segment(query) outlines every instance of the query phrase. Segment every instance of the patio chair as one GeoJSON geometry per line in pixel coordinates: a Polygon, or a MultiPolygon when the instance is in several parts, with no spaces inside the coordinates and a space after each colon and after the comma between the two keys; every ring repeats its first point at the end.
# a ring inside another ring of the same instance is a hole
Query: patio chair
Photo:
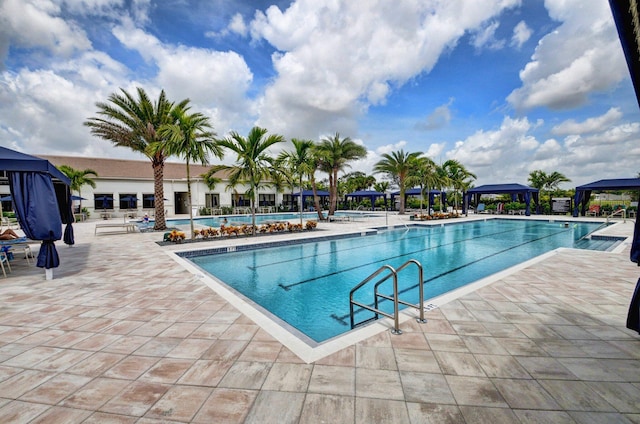
{"type": "Polygon", "coordinates": [[[587,214],[587,216],[599,216],[600,214],[600,205],[590,205],[587,214]]]}
{"type": "Polygon", "coordinates": [[[10,273],[11,272],[11,268],[7,251],[0,249],[0,267],[2,271],[4,277],[7,278],[6,270],[5,269],[5,263],[10,273]]]}
{"type": "Polygon", "coordinates": [[[0,247],[5,251],[11,248],[22,249],[28,264],[35,259],[34,255],[29,244],[29,239],[22,237],[17,239],[11,240],[0,240],[0,247]]]}
{"type": "Polygon", "coordinates": [[[476,213],[486,213],[485,208],[485,204],[483,203],[479,203],[476,208],[476,213]]]}

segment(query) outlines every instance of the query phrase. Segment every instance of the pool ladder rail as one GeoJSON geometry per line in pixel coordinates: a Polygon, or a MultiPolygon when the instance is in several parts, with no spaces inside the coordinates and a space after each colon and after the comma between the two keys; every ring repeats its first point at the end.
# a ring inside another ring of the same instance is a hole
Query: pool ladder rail
{"type": "Polygon", "coordinates": [[[416,259],[411,259],[406,262],[396,269],[387,264],[381,267],[357,285],[350,292],[350,320],[352,329],[356,327],[378,319],[380,315],[393,319],[394,323],[391,333],[398,335],[403,333],[399,327],[399,306],[400,304],[417,309],[419,313],[418,323],[426,323],[424,316],[424,298],[423,267],[416,259]],[[398,274],[412,263],[418,267],[418,277],[419,297],[418,304],[414,304],[400,300],[398,294],[398,274]],[[354,293],[381,274],[386,271],[389,272],[374,284],[374,307],[359,302],[353,299],[354,293]],[[354,306],[356,306],[374,312],[374,317],[356,323],[354,317],[354,306]],[[393,295],[388,295],[378,292],[379,286],[390,278],[393,278],[393,295]],[[379,298],[393,301],[393,313],[391,314],[379,309],[379,298]]]}

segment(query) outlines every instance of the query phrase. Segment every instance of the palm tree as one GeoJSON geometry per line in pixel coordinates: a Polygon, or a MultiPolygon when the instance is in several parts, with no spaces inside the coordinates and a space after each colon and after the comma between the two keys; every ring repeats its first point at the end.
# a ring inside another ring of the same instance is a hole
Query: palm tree
{"type": "MultiPolygon", "coordinates": [[[[374,190],[379,192],[382,193],[386,193],[390,186],[390,182],[388,181],[380,181],[382,182],[377,182],[373,184],[374,190]]],[[[387,204],[386,197],[385,198],[385,210],[387,210],[388,206],[387,204]]]]}
{"type": "Polygon", "coordinates": [[[550,174],[546,174],[543,170],[535,170],[530,172],[528,180],[532,187],[537,188],[540,192],[539,196],[540,198],[540,202],[542,202],[543,191],[549,191],[549,200],[550,210],[552,210],[552,204],[551,191],[557,190],[560,183],[572,181],[562,174],[556,171],[550,174]]]}
{"type": "Polygon", "coordinates": [[[97,188],[95,182],[88,176],[92,175],[96,177],[99,175],[94,170],[90,169],[78,170],[71,167],[67,165],[62,165],[58,167],[60,171],[64,173],[71,180],[70,187],[71,191],[77,191],[80,198],[79,203],[79,210],[82,211],[82,202],[81,187],[86,184],[93,188],[97,188]]]}
{"type": "Polygon", "coordinates": [[[402,150],[382,155],[383,158],[374,165],[374,172],[386,173],[396,180],[399,186],[400,193],[399,194],[400,198],[399,213],[402,216],[405,212],[405,194],[407,186],[406,180],[409,175],[412,168],[411,166],[414,162],[422,153],[420,152],[407,153],[402,150]]]}
{"type": "Polygon", "coordinates": [[[190,108],[187,104],[187,99],[171,110],[172,123],[162,125],[159,129],[159,135],[167,140],[167,146],[166,151],[168,155],[174,155],[185,158],[186,164],[187,183],[188,197],[188,205],[190,221],[191,239],[195,239],[192,206],[192,197],[190,175],[190,162],[198,162],[204,165],[208,165],[208,155],[212,154],[219,158],[223,158],[223,151],[214,138],[215,133],[209,130],[211,126],[208,118],[200,113],[189,113],[190,108]]]}
{"type": "Polygon", "coordinates": [[[255,214],[259,188],[270,184],[264,182],[271,177],[274,160],[266,151],[276,143],[284,142],[284,138],[279,135],[270,135],[265,138],[267,130],[256,126],[252,128],[246,138],[234,131],[227,138],[217,141],[221,146],[234,152],[237,156],[235,165],[216,165],[211,170],[229,170],[229,185],[234,186],[238,184],[248,184],[252,207],[252,232],[255,236],[255,214]]]}
{"type": "Polygon", "coordinates": [[[153,103],[142,88],[137,88],[137,99],[123,89],[121,94],[112,93],[109,97],[108,102],[101,102],[95,103],[99,110],[96,117],[89,118],[83,125],[90,127],[91,134],[112,142],[116,146],[129,148],[136,152],[142,153],[150,159],[154,175],[155,220],[154,230],[166,230],[164,206],[163,173],[167,152],[166,140],[158,134],[158,130],[161,126],[170,122],[170,112],[173,107],[162,90],[157,101],[153,103]]]}
{"type": "Polygon", "coordinates": [[[303,190],[302,182],[305,175],[307,175],[314,170],[314,165],[312,159],[312,151],[314,144],[314,142],[310,140],[302,140],[294,138],[291,141],[294,147],[294,151],[283,151],[278,157],[277,162],[281,164],[286,164],[285,166],[292,171],[293,177],[297,179],[299,190],[299,207],[300,223],[302,226],[303,218],[303,206],[302,202],[303,198],[302,194],[303,190]]]}
{"type": "Polygon", "coordinates": [[[326,137],[322,139],[320,143],[316,145],[315,152],[319,162],[319,168],[329,174],[329,215],[333,215],[337,207],[338,191],[338,173],[348,167],[348,162],[366,157],[367,151],[365,147],[354,142],[349,137],[343,138],[337,133],[332,137],[326,137]]]}
{"type": "Polygon", "coordinates": [[[420,186],[420,203],[421,215],[423,212],[423,198],[427,198],[427,212],[429,215],[431,210],[430,197],[430,193],[431,189],[437,187],[440,183],[440,178],[437,171],[437,165],[431,158],[424,156],[412,158],[410,165],[410,172],[406,179],[406,185],[410,187],[416,186],[420,186]]]}
{"type": "Polygon", "coordinates": [[[454,159],[446,160],[442,166],[454,190],[454,203],[456,211],[458,207],[457,198],[458,190],[464,190],[465,185],[468,185],[470,179],[477,179],[476,175],[470,172],[458,161],[454,159]]]}

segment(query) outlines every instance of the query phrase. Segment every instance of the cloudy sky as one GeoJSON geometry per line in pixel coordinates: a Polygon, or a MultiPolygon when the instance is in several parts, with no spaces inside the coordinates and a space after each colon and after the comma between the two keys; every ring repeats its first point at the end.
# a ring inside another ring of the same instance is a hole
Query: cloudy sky
{"type": "Polygon", "coordinates": [[[559,171],[572,180],[564,189],[603,178],[636,177],[640,171],[640,114],[607,0],[374,0],[360,1],[338,0],[0,0],[0,145],[27,153],[141,159],[129,150],[91,136],[83,122],[97,111],[95,104],[121,88],[133,93],[142,86],[154,99],[163,88],[172,101],[190,98],[194,110],[207,114],[220,137],[233,130],[245,135],[254,124],[289,138],[319,139],[338,133],[365,145],[370,154],[351,168],[369,173],[381,154],[400,149],[423,152],[439,163],[456,158],[478,177],[475,185],[505,182],[526,183],[531,170],[559,171]]]}

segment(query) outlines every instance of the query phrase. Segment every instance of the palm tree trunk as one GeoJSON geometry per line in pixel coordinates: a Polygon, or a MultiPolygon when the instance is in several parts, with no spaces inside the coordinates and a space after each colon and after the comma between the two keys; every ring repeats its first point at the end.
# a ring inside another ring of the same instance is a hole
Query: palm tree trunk
{"type": "Polygon", "coordinates": [[[186,163],[187,182],[188,194],[188,202],[190,222],[191,237],[190,235],[191,240],[195,239],[194,230],[193,214],[192,207],[192,197],[190,181],[190,175],[189,160],[187,156],[186,163]]]}
{"type": "Polygon", "coordinates": [[[166,225],[164,207],[163,171],[164,162],[153,162],[154,180],[154,191],[155,213],[155,219],[154,230],[166,230],[166,225]]]}
{"type": "Polygon", "coordinates": [[[404,182],[400,181],[400,194],[399,215],[404,215],[405,213],[405,190],[403,186],[404,182]]]}
{"type": "Polygon", "coordinates": [[[252,203],[252,235],[255,236],[256,232],[256,206],[258,202],[258,188],[254,186],[253,190],[252,203]]]}
{"type": "Polygon", "coordinates": [[[319,197],[317,194],[317,189],[315,177],[313,174],[310,179],[311,181],[314,199],[314,205],[316,209],[318,215],[318,219],[321,221],[325,219],[322,213],[322,209],[320,203],[319,197]]]}
{"type": "Polygon", "coordinates": [[[299,182],[299,208],[300,224],[302,227],[303,221],[303,196],[302,179],[302,175],[300,175],[299,182]]]}

